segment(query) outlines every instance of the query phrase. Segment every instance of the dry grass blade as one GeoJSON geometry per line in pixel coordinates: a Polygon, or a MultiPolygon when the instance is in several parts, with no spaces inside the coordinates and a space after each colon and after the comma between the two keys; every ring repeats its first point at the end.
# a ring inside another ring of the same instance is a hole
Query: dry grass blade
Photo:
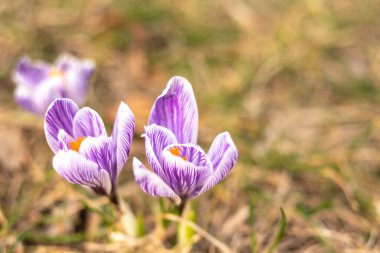
{"type": "Polygon", "coordinates": [[[204,238],[212,244],[223,252],[226,253],[232,253],[232,250],[222,242],[194,223],[175,215],[171,214],[163,214],[160,216],[163,220],[164,219],[170,220],[178,223],[180,222],[190,227],[198,234],[204,238]]]}

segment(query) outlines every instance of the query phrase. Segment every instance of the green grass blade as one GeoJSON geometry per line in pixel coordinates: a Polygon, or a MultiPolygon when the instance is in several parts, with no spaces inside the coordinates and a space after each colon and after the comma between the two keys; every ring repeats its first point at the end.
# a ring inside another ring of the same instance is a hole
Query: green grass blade
{"type": "Polygon", "coordinates": [[[279,228],[275,237],[272,244],[268,250],[267,253],[271,253],[274,251],[281,241],[285,233],[286,225],[287,225],[287,221],[285,213],[283,209],[281,208],[280,207],[281,213],[281,219],[279,224],[279,228]]]}

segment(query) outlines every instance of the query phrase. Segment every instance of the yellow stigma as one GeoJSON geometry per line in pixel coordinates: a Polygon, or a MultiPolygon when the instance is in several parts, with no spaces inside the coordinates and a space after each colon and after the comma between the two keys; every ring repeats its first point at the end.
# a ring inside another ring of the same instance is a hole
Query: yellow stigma
{"type": "Polygon", "coordinates": [[[60,70],[56,68],[52,68],[49,72],[49,77],[62,77],[64,75],[63,71],[60,70]]]}
{"type": "Polygon", "coordinates": [[[79,150],[81,143],[87,138],[85,137],[80,137],[75,140],[76,141],[70,142],[70,146],[71,150],[73,150],[77,152],[79,152],[79,150]]]}
{"type": "MultiPolygon", "coordinates": [[[[169,150],[174,156],[175,156],[179,157],[180,155],[180,148],[178,147],[174,147],[169,150]]],[[[185,156],[181,156],[182,159],[186,161],[187,161],[187,157],[185,156]]]]}

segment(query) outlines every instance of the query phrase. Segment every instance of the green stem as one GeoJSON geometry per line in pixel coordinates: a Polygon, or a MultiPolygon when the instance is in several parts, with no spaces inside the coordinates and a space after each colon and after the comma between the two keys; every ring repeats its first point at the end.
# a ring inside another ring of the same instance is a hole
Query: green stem
{"type": "Polygon", "coordinates": [[[136,236],[137,231],[136,228],[136,218],[133,212],[127,203],[125,202],[120,198],[118,193],[116,189],[112,190],[110,197],[109,195],[110,202],[114,204],[117,210],[119,216],[119,220],[120,220],[125,230],[129,235],[136,236]]]}
{"type": "Polygon", "coordinates": [[[181,202],[177,209],[178,210],[178,214],[181,218],[183,214],[183,212],[185,209],[187,202],[186,198],[185,200],[184,198],[182,201],[181,199],[181,202]]]}
{"type": "Polygon", "coordinates": [[[109,195],[110,202],[114,204],[117,210],[121,215],[123,212],[118,193],[116,189],[114,190],[112,190],[110,197],[109,195]]]}

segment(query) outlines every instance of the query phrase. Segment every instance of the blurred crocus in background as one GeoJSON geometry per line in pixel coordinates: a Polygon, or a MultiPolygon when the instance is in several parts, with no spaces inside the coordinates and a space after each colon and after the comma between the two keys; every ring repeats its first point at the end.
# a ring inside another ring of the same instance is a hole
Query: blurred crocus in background
{"type": "Polygon", "coordinates": [[[118,176],[128,158],[131,144],[134,132],[135,120],[133,113],[125,103],[121,102],[116,117],[111,138],[108,136],[102,120],[97,112],[87,107],[80,109],[71,99],[56,99],[49,107],[46,113],[44,126],[46,138],[49,145],[55,154],[53,161],[53,167],[63,178],[72,183],[87,186],[93,189],[96,193],[110,196],[112,201],[118,201],[112,198],[116,195],[118,176]]]}
{"type": "Polygon", "coordinates": [[[179,77],[173,77],[168,83],[167,87],[157,99],[152,109],[149,120],[149,124],[145,129],[145,142],[146,154],[148,161],[154,172],[149,171],[137,158],[134,158],[133,164],[135,179],[143,191],[153,196],[179,198],[184,202],[197,196],[211,188],[223,179],[229,172],[237,161],[238,153],[237,149],[228,132],[221,133],[214,140],[207,154],[201,147],[197,145],[198,125],[198,109],[191,84],[185,78],[179,77]]]}
{"type": "Polygon", "coordinates": [[[27,55],[20,59],[13,73],[13,80],[17,86],[14,93],[16,102],[25,109],[35,114],[40,116],[44,115],[50,103],[57,98],[70,98],[78,104],[83,105],[87,97],[89,83],[95,69],[95,62],[90,59],[79,59],[69,54],[61,54],[54,64],[49,64],[39,60],[32,61],[27,55]]]}

